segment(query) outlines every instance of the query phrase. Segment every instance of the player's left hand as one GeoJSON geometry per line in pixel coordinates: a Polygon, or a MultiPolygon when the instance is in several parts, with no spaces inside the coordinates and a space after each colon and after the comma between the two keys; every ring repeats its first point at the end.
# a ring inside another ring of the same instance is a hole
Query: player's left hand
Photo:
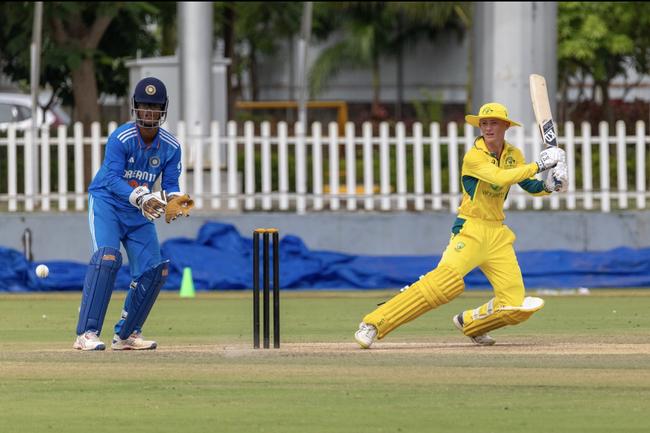
{"type": "Polygon", "coordinates": [[[544,187],[547,192],[566,192],[568,189],[568,169],[566,163],[560,160],[555,167],[551,169],[544,183],[544,187]]]}
{"type": "Polygon", "coordinates": [[[169,223],[175,219],[180,216],[184,216],[189,217],[190,211],[194,206],[194,201],[190,198],[188,194],[177,194],[179,195],[168,196],[167,206],[165,210],[165,218],[167,223],[169,223]]]}

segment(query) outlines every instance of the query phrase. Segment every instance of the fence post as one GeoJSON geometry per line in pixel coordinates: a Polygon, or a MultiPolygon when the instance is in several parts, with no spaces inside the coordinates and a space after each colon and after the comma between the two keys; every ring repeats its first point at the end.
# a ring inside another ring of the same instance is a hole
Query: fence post
{"type": "Polygon", "coordinates": [[[380,182],[381,204],[381,210],[391,210],[391,200],[390,196],[391,184],[390,153],[389,134],[389,124],[383,121],[380,125],[380,182]]]}
{"type": "Polygon", "coordinates": [[[582,160],[583,170],[582,187],[584,195],[584,207],[587,211],[593,209],[593,199],[592,166],[591,143],[591,125],[587,122],[582,122],[581,126],[582,132],[582,160]]]}
{"type": "Polygon", "coordinates": [[[33,136],[31,128],[24,131],[24,154],[23,164],[24,170],[24,207],[25,211],[30,212],[34,210],[34,192],[35,194],[34,182],[35,178],[34,173],[35,169],[34,165],[35,159],[33,154],[35,150],[35,145],[36,137],[33,136]]]}
{"type": "Polygon", "coordinates": [[[113,121],[110,121],[108,124],[108,135],[106,136],[110,137],[111,134],[116,130],[118,126],[117,122],[113,121]]]}
{"type": "Polygon", "coordinates": [[[396,140],[397,138],[396,147],[397,151],[396,164],[397,186],[397,206],[398,210],[407,210],[407,201],[406,197],[407,191],[407,171],[406,160],[405,127],[403,122],[398,122],[396,125],[396,140]]]}
{"type": "Polygon", "coordinates": [[[348,211],[356,210],[356,155],[355,132],[355,125],[351,122],[347,122],[345,126],[345,162],[346,194],[347,203],[346,207],[348,211]]]}
{"type": "Polygon", "coordinates": [[[415,210],[419,211],[424,209],[424,179],[423,154],[422,131],[422,124],[418,122],[413,125],[413,144],[414,182],[415,204],[415,210]]]}
{"type": "Polygon", "coordinates": [[[57,129],[57,146],[58,168],[58,191],[59,195],[58,206],[59,210],[64,211],[68,210],[68,200],[67,196],[68,192],[68,180],[67,176],[68,172],[67,163],[67,129],[65,125],[59,125],[57,129]]]}
{"type": "Polygon", "coordinates": [[[568,189],[566,199],[566,205],[568,210],[574,210],[576,207],[576,198],[575,194],[576,190],[576,176],[575,153],[575,130],[573,122],[569,121],[565,123],[564,131],[566,139],[565,146],[567,161],[569,181],[568,189]]]}
{"type": "Polygon", "coordinates": [[[271,129],[269,121],[264,121],[261,125],[261,169],[262,191],[263,196],[262,199],[262,210],[268,210],[272,209],[272,199],[271,195],[272,189],[272,173],[271,154],[270,133],[271,129]]]}
{"type": "Polygon", "coordinates": [[[314,196],[313,204],[314,210],[323,210],[323,176],[322,169],[323,171],[322,148],[322,128],[320,122],[314,122],[311,126],[312,148],[312,189],[314,196]]]}
{"type": "Polygon", "coordinates": [[[237,165],[238,161],[237,148],[237,125],[235,121],[229,121],[227,125],[228,146],[227,165],[227,176],[228,204],[228,208],[232,210],[237,209],[238,201],[237,195],[238,193],[238,169],[237,165]]]}
{"type": "Polygon", "coordinates": [[[436,121],[430,124],[431,147],[430,151],[431,165],[431,185],[433,198],[432,201],[432,207],[434,210],[438,210],[442,209],[441,186],[441,173],[442,169],[441,167],[440,144],[440,125],[436,121]]]}
{"type": "Polygon", "coordinates": [[[101,164],[101,146],[100,142],[101,134],[101,130],[99,122],[94,121],[91,125],[91,174],[92,172],[91,178],[95,176],[99,169],[101,164]]]}
{"type": "Polygon", "coordinates": [[[289,206],[288,205],[288,156],[287,131],[287,122],[278,122],[278,167],[279,189],[279,206],[281,210],[287,210],[289,206]]]}
{"type": "Polygon", "coordinates": [[[306,125],[298,121],[295,125],[295,170],[296,212],[299,214],[304,214],[306,209],[306,183],[307,178],[306,171],[306,154],[305,150],[306,146],[306,125]]]}
{"type": "Polygon", "coordinates": [[[41,199],[41,211],[50,211],[50,196],[51,192],[50,177],[50,142],[49,127],[43,125],[41,128],[41,199]]]}
{"type": "Polygon", "coordinates": [[[338,145],[338,124],[334,122],[329,122],[329,158],[328,156],[329,163],[329,181],[330,197],[329,201],[331,210],[338,210],[340,205],[338,197],[339,193],[339,168],[338,145]]]}
{"type": "Polygon", "coordinates": [[[458,145],[457,126],[456,122],[450,122],[448,125],[448,141],[449,139],[448,150],[449,178],[449,198],[450,196],[449,204],[450,208],[449,209],[450,213],[456,213],[459,202],[459,174],[458,151],[458,145]]]}
{"type": "Polygon", "coordinates": [[[210,128],[210,151],[211,173],[211,197],[212,195],[211,206],[212,209],[221,209],[221,201],[220,197],[221,193],[221,157],[220,134],[220,124],[216,121],[212,121],[210,128]]]}
{"type": "Polygon", "coordinates": [[[610,186],[609,163],[609,126],[607,122],[601,121],[599,124],[599,141],[600,171],[599,175],[600,179],[600,198],[601,210],[604,212],[610,212],[610,186]]]}
{"type": "Polygon", "coordinates": [[[189,159],[190,148],[190,144],[187,140],[187,134],[186,125],[184,121],[179,121],[177,127],[177,138],[181,146],[181,172],[179,178],[179,189],[184,192],[188,191],[187,190],[187,162],[189,159]]]}
{"type": "Polygon", "coordinates": [[[203,130],[203,126],[200,122],[196,122],[193,128],[192,135],[193,135],[191,144],[194,157],[193,168],[193,192],[195,203],[197,209],[203,209],[203,145],[204,141],[203,130]]]}
{"type": "Polygon", "coordinates": [[[646,209],[646,200],[645,196],[646,188],[646,173],[645,175],[646,166],[645,162],[646,156],[645,129],[645,123],[642,121],[636,121],[636,184],[637,196],[636,200],[638,209],[646,209]]]}
{"type": "Polygon", "coordinates": [[[254,125],[252,121],[246,121],[244,125],[244,183],[245,181],[244,189],[246,197],[245,199],[244,206],[246,210],[251,210],[255,208],[255,200],[254,196],[255,192],[255,182],[256,178],[255,165],[254,131],[254,125]]]}
{"type": "Polygon", "coordinates": [[[363,122],[363,167],[364,189],[364,193],[366,197],[364,200],[364,208],[367,210],[374,210],[374,198],[372,197],[374,193],[373,189],[374,185],[373,160],[372,131],[372,124],[369,122],[363,122]]]}
{"type": "Polygon", "coordinates": [[[626,128],[625,123],[621,120],[616,122],[616,136],[617,172],[617,187],[619,196],[618,201],[620,209],[628,209],[627,182],[627,159],[626,128]]]}
{"type": "Polygon", "coordinates": [[[76,122],[74,125],[74,155],[75,189],[75,210],[80,211],[84,209],[84,163],[83,134],[83,126],[81,122],[76,122]]]}
{"type": "Polygon", "coordinates": [[[17,198],[16,200],[17,192],[17,144],[16,127],[15,123],[10,123],[8,129],[8,197],[9,195],[8,209],[11,213],[17,211],[17,198]]]}

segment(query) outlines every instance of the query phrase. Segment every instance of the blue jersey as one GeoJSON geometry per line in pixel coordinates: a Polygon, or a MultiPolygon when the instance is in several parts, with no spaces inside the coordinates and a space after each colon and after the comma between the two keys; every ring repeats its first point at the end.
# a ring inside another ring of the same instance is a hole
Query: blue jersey
{"type": "Polygon", "coordinates": [[[162,174],[161,188],[168,193],[179,192],[178,180],[181,172],[181,151],[179,143],[172,134],[160,127],[150,146],[147,146],[141,136],[138,128],[132,121],[122,125],[113,132],[108,139],[105,151],[105,158],[102,165],[90,185],[88,190],[93,196],[107,201],[117,209],[128,211],[140,211],[129,202],[129,197],[134,188],[141,186],[147,186],[151,191],[157,179],[162,174]]]}

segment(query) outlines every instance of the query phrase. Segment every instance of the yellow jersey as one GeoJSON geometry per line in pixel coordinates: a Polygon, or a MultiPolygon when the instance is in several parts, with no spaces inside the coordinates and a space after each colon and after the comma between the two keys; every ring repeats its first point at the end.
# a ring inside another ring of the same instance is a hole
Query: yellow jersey
{"type": "Polygon", "coordinates": [[[503,206],[511,185],[518,184],[526,191],[535,196],[549,195],[544,188],[544,183],[534,177],[538,170],[537,163],[526,163],[522,151],[505,141],[503,150],[499,159],[489,151],[482,136],[476,139],[473,147],[464,155],[461,174],[463,197],[458,212],[458,219],[476,218],[489,221],[503,221],[505,217],[503,206]]]}

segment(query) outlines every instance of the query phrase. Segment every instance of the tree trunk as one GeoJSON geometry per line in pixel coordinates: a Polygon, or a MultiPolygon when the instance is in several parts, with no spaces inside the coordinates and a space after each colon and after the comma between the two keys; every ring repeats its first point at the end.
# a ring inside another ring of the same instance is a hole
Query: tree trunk
{"type": "Polygon", "coordinates": [[[372,63],[372,76],[373,98],[371,109],[371,113],[372,117],[381,120],[385,117],[380,105],[380,75],[379,60],[378,56],[374,56],[372,63]]]}
{"type": "Polygon", "coordinates": [[[614,122],[613,116],[613,112],[610,105],[609,88],[609,81],[598,81],[598,86],[601,90],[602,100],[602,104],[603,116],[610,126],[613,126],[614,122]]]}
{"type": "Polygon", "coordinates": [[[397,66],[396,77],[397,83],[396,82],[397,89],[396,87],[397,96],[396,94],[395,116],[398,121],[402,121],[403,93],[404,84],[403,79],[403,68],[404,64],[403,53],[403,44],[401,39],[402,25],[402,15],[401,13],[397,15],[398,39],[396,51],[396,60],[397,66]]]}
{"type": "MultiPolygon", "coordinates": [[[[78,68],[71,71],[72,79],[72,87],[75,104],[74,109],[74,118],[82,123],[84,127],[84,136],[89,136],[90,132],[91,123],[95,121],[100,121],[100,112],[98,102],[97,86],[93,59],[88,58],[83,60],[78,68]]],[[[90,146],[84,146],[84,185],[88,186],[93,177],[92,168],[92,156],[90,150],[90,146]]]]}
{"type": "Polygon", "coordinates": [[[259,98],[259,91],[258,74],[256,56],[256,49],[255,44],[251,43],[249,59],[250,82],[251,88],[251,99],[256,102],[259,98]]]}
{"type": "Polygon", "coordinates": [[[88,58],[83,60],[78,68],[71,71],[73,96],[75,101],[75,119],[83,123],[89,134],[90,124],[95,121],[100,121],[100,113],[98,103],[98,95],[96,78],[95,73],[95,67],[93,59],[88,58]]]}

